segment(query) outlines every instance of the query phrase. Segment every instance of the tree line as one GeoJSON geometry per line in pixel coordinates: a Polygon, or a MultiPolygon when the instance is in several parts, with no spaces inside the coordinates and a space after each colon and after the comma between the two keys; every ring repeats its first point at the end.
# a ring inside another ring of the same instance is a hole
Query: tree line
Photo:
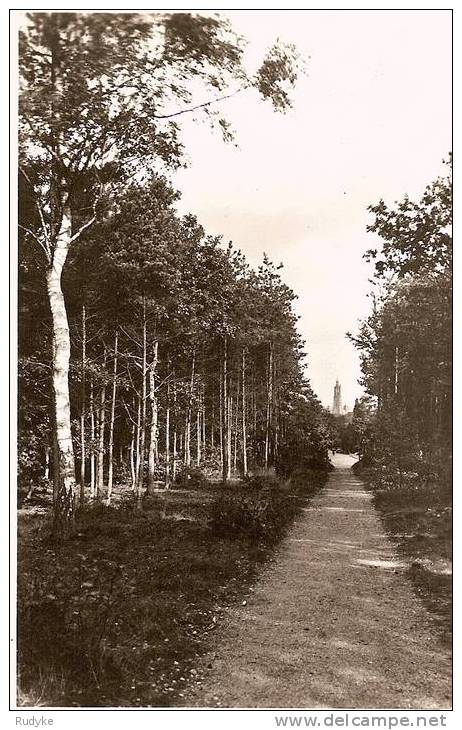
{"type": "Polygon", "coordinates": [[[283,282],[278,268],[265,256],[260,267],[253,272],[238,249],[206,234],[194,216],[178,216],[175,207],[178,197],[165,174],[185,162],[179,118],[185,114],[203,117],[228,140],[233,136],[226,119],[217,112],[217,103],[232,94],[257,92],[280,112],[286,109],[301,66],[294,48],[277,43],[268,53],[257,72],[249,75],[243,64],[243,42],[224,19],[183,13],[121,14],[32,13],[20,35],[19,262],[19,427],[20,481],[32,486],[40,475],[53,481],[55,533],[64,534],[75,518],[76,496],[83,504],[88,484],[90,497],[111,500],[115,477],[131,485],[139,508],[144,490],[182,478],[191,479],[192,469],[218,463],[224,483],[234,472],[245,476],[251,465],[273,466],[291,459],[326,463],[328,441],[323,411],[304,376],[303,351],[292,306],[295,295],[283,282]],[[198,92],[206,101],[196,102],[198,92]]]}
{"type": "Polygon", "coordinates": [[[449,158],[445,174],[429,184],[420,200],[412,201],[407,196],[390,208],[382,201],[369,208],[375,219],[368,228],[380,236],[382,247],[367,251],[366,258],[375,263],[373,306],[370,315],[362,322],[358,333],[351,338],[360,352],[364,385],[367,395],[356,407],[353,422],[356,427],[364,460],[382,460],[395,468],[400,476],[407,471],[448,482],[451,474],[452,420],[452,194],[451,162],[449,158]]]}

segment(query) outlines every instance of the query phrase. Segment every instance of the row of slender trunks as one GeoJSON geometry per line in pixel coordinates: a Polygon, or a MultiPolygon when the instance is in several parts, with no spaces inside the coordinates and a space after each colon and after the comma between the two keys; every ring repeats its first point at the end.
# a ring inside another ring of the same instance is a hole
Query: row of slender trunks
{"type": "MultiPolygon", "coordinates": [[[[90,476],[90,499],[96,499],[104,494],[104,475],[105,441],[107,437],[107,473],[106,502],[110,504],[113,492],[114,474],[114,431],[117,397],[119,354],[119,331],[115,332],[112,353],[112,364],[108,435],[106,434],[107,392],[108,386],[105,380],[95,398],[93,377],[90,378],[89,401],[87,409],[87,319],[86,306],[82,305],[82,320],[80,444],[80,503],[84,504],[88,461],[90,476]],[[90,449],[86,437],[86,420],[88,416],[90,424],[90,449]]],[[[158,424],[158,405],[156,379],[159,345],[156,340],[150,349],[152,354],[148,363],[148,351],[146,317],[144,311],[142,343],[142,387],[133,401],[135,418],[125,409],[131,422],[131,439],[129,449],[129,458],[132,487],[140,507],[144,489],[144,466],[146,453],[147,431],[149,435],[147,454],[148,470],[148,492],[156,488],[156,467],[159,461],[158,424]],[[147,409],[148,398],[150,405],[149,424],[147,409]]],[[[246,477],[248,471],[246,403],[246,347],[242,348],[240,376],[235,394],[229,393],[228,352],[228,340],[224,339],[219,398],[219,442],[223,481],[227,481],[237,469],[238,453],[238,431],[240,426],[241,474],[246,477]]],[[[184,430],[179,432],[177,422],[175,374],[172,370],[173,384],[167,378],[166,389],[164,464],[164,486],[168,488],[175,480],[180,459],[187,470],[192,464],[193,394],[196,371],[196,351],[192,352],[189,393],[184,430]]],[[[270,431],[273,391],[273,347],[269,346],[266,423],[264,461],[268,468],[270,455],[270,431]]],[[[200,467],[203,449],[206,445],[205,399],[201,397],[196,412],[196,444],[195,465],[200,467]]],[[[211,448],[215,446],[214,413],[209,437],[211,448]]],[[[102,362],[104,372],[107,364],[107,348],[104,346],[102,362]]]]}

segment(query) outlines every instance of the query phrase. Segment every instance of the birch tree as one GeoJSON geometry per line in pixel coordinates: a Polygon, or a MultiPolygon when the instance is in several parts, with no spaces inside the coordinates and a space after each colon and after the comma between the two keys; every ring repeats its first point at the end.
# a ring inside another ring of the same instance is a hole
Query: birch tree
{"type": "Polygon", "coordinates": [[[56,439],[59,456],[59,488],[55,508],[55,532],[62,535],[73,519],[75,476],[68,382],[70,349],[69,328],[61,281],[62,274],[72,245],[96,220],[102,197],[115,182],[141,168],[154,169],[161,161],[170,167],[179,164],[182,155],[178,119],[185,114],[203,114],[229,139],[231,135],[226,120],[216,112],[216,102],[253,88],[281,111],[290,105],[289,91],[298,76],[293,49],[276,45],[253,76],[247,74],[243,65],[243,45],[224,19],[183,13],[125,14],[40,12],[29,15],[20,35],[20,171],[29,186],[35,209],[31,224],[22,226],[25,234],[44,256],[46,264],[46,282],[53,326],[53,389],[56,439]],[[193,93],[199,87],[206,100],[196,101],[193,93]]]}

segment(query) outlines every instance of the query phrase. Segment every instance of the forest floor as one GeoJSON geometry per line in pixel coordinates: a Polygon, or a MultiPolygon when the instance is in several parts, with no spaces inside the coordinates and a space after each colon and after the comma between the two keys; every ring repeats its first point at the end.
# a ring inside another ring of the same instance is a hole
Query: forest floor
{"type": "Polygon", "coordinates": [[[326,482],[327,472],[304,472],[302,478],[284,481],[269,473],[257,474],[245,483],[236,480],[227,487],[207,481],[144,496],[142,511],[135,510],[132,491],[122,486],[116,487],[112,507],[101,503],[88,504],[78,513],[76,533],[63,543],[55,544],[50,539],[50,494],[38,494],[18,512],[18,582],[19,704],[23,706],[102,707],[167,707],[181,702],[187,686],[201,686],[200,659],[208,650],[210,641],[228,608],[241,603],[296,515],[326,482]]]}
{"type": "Polygon", "coordinates": [[[373,505],[372,495],[350,469],[354,458],[334,455],[335,471],[330,475],[327,485],[298,516],[292,529],[279,548],[277,557],[239,607],[231,607],[211,640],[210,650],[199,662],[197,672],[201,681],[190,686],[177,705],[201,707],[251,707],[449,709],[451,705],[451,659],[448,645],[441,641],[438,626],[422,601],[415,595],[409,576],[410,563],[389,538],[373,505]]]}

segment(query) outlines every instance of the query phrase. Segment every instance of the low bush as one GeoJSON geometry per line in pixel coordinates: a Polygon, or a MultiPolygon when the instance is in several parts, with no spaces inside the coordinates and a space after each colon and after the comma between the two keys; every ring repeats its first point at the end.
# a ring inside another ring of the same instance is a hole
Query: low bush
{"type": "Polygon", "coordinates": [[[183,488],[196,489],[202,487],[208,486],[208,481],[202,469],[197,467],[183,467],[178,471],[174,485],[183,488]]]}
{"type": "Polygon", "coordinates": [[[219,496],[211,506],[211,513],[210,526],[215,534],[225,536],[236,536],[243,535],[254,541],[259,541],[266,544],[271,544],[281,536],[297,511],[297,506],[293,499],[289,497],[283,484],[272,474],[258,475],[248,478],[244,485],[234,485],[223,490],[219,496]]]}
{"type": "Polygon", "coordinates": [[[281,479],[276,476],[273,472],[266,470],[260,470],[248,475],[244,480],[244,484],[251,489],[280,489],[282,485],[281,479]]]}

